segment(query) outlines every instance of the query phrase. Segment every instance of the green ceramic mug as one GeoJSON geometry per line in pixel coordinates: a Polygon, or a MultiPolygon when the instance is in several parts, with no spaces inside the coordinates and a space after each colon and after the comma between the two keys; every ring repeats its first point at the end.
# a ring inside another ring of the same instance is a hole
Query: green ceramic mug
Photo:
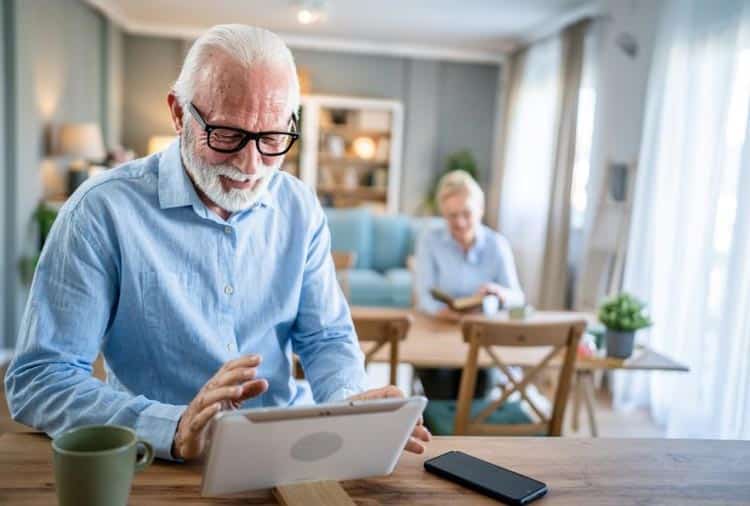
{"type": "Polygon", "coordinates": [[[154,453],[152,446],[148,443],[139,439],[134,430],[126,427],[111,425],[92,425],[73,429],[59,436],[52,441],[56,486],[59,506],[104,506],[127,505],[128,498],[134,473],[143,470],[153,461],[154,453]]]}

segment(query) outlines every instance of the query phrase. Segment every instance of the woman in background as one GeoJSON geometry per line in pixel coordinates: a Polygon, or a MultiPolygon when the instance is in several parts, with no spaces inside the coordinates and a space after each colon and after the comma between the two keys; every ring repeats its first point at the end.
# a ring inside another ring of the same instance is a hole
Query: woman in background
{"type": "Polygon", "coordinates": [[[481,224],[484,210],[484,195],[480,187],[466,171],[457,170],[445,174],[439,182],[436,199],[445,223],[424,232],[417,243],[415,269],[416,273],[417,303],[420,310],[438,317],[457,321],[461,315],[431,296],[430,289],[437,289],[455,298],[477,295],[494,295],[498,297],[501,305],[506,307],[524,304],[524,296],[518,280],[512,252],[507,240],[495,231],[481,224]]]}

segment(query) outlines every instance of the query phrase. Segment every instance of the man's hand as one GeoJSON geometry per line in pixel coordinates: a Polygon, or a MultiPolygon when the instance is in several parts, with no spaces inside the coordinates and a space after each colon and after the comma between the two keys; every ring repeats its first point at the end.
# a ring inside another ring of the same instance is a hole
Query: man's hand
{"type": "Polygon", "coordinates": [[[268,382],[264,379],[256,379],[257,368],[261,362],[261,357],[257,355],[248,355],[225,363],[202,388],[188,406],[179,421],[174,440],[172,450],[172,457],[188,460],[199,457],[204,452],[205,440],[205,430],[208,423],[215,414],[222,410],[236,408],[244,401],[262,394],[268,389],[268,382]]]}
{"type": "MultiPolygon", "coordinates": [[[[410,438],[405,447],[406,450],[417,454],[423,453],[425,448],[423,442],[429,442],[431,439],[431,434],[423,425],[422,417],[421,416],[415,427],[410,438]]],[[[348,400],[368,400],[388,398],[403,398],[404,394],[399,388],[391,385],[376,389],[370,390],[354,396],[348,400]]]]}

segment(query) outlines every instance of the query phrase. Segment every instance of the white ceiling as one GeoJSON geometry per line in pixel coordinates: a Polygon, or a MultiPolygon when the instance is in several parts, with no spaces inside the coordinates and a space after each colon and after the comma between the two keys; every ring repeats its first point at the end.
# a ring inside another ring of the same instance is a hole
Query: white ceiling
{"type": "Polygon", "coordinates": [[[296,19],[297,8],[293,0],[85,0],[98,8],[130,32],[191,38],[214,24],[233,22],[256,25],[279,32],[292,47],[313,47],[357,51],[431,55],[456,59],[495,60],[535,34],[588,13],[596,7],[598,0],[326,0],[326,21],[310,25],[300,25],[296,19]]]}

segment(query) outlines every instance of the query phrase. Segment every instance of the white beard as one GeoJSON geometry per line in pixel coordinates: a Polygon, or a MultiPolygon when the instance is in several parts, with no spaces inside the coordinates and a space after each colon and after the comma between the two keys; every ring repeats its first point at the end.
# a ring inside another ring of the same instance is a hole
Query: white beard
{"type": "MultiPolygon", "coordinates": [[[[231,213],[241,211],[252,207],[265,192],[272,177],[281,164],[281,160],[275,165],[262,165],[257,174],[251,176],[244,173],[235,167],[227,164],[211,165],[205,163],[195,154],[194,145],[194,139],[191,126],[187,122],[180,140],[180,149],[185,168],[196,186],[214,203],[221,208],[231,213]],[[232,188],[225,190],[221,183],[220,176],[237,181],[250,181],[254,183],[250,189],[242,189],[232,188]]],[[[253,145],[249,149],[256,149],[253,145]]]]}

